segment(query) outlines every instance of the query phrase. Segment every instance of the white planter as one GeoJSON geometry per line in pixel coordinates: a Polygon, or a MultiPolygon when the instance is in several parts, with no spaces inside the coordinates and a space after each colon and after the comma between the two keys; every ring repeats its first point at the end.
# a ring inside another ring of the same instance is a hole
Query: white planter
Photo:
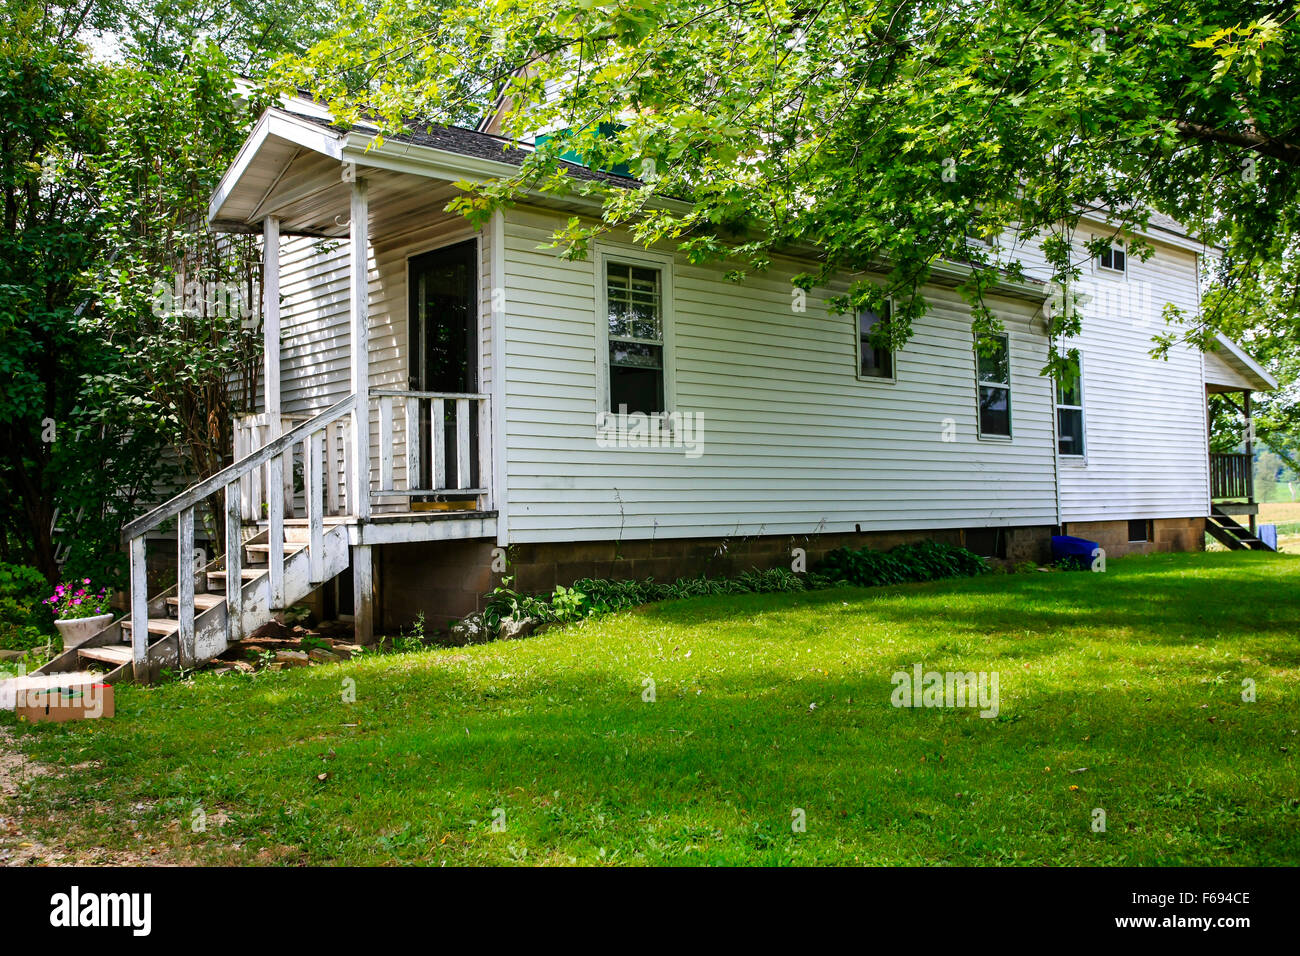
{"type": "Polygon", "coordinates": [[[113,613],[107,613],[91,617],[55,620],[54,623],[62,638],[65,650],[78,647],[88,639],[102,630],[113,620],[113,613]]]}

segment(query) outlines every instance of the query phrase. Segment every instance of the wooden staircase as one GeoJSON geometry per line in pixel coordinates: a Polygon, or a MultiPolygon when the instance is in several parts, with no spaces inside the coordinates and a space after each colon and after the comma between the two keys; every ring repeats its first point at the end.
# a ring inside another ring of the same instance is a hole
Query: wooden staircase
{"type": "MultiPolygon", "coordinates": [[[[88,667],[109,669],[99,680],[155,680],[164,669],[190,668],[206,662],[272,619],[273,613],[299,601],[349,566],[349,522],[357,512],[348,487],[368,487],[359,479],[339,490],[329,478],[335,463],[327,457],[327,436],[359,408],[355,393],[307,421],[295,425],[221,471],[201,481],[163,505],[128,523],[121,532],[131,561],[129,618],[114,622],[80,646],[59,656],[32,675],[40,680],[54,674],[84,677],[88,667]],[[195,510],[214,494],[224,498],[225,540],[234,543],[223,557],[196,571],[192,558],[195,553],[195,510]],[[176,522],[177,585],[151,597],[147,589],[146,538],[165,522],[176,522]],[[271,489],[265,500],[266,531],[258,531],[252,522],[262,516],[246,502],[249,486],[271,489]],[[295,466],[301,466],[304,518],[292,518],[295,466]],[[349,508],[339,515],[336,500],[349,501],[349,508]]],[[[368,514],[368,499],[360,503],[368,514]]]]}
{"type": "Polygon", "coordinates": [[[1211,504],[1211,513],[1206,522],[1206,531],[1219,542],[1232,550],[1251,550],[1274,551],[1267,543],[1261,540],[1216,505],[1211,504]]]}
{"type": "MultiPolygon", "coordinates": [[[[180,645],[180,600],[175,587],[148,599],[147,649],[148,679],[156,679],[162,670],[197,666],[225,651],[232,643],[227,623],[230,606],[224,557],[194,573],[194,645],[191,651],[180,645]]],[[[82,678],[91,667],[107,671],[95,679],[110,683],[134,677],[133,626],[129,619],[114,622],[79,647],[68,651],[33,673],[38,675],[65,674],[82,678]]],[[[242,625],[234,640],[271,620],[269,557],[271,549],[264,531],[242,543],[241,598],[242,625]]],[[[311,580],[310,530],[306,522],[288,520],[284,527],[284,606],[301,601],[324,582],[311,580]]],[[[347,528],[341,520],[334,520],[322,536],[324,581],[348,568],[347,528]]]]}

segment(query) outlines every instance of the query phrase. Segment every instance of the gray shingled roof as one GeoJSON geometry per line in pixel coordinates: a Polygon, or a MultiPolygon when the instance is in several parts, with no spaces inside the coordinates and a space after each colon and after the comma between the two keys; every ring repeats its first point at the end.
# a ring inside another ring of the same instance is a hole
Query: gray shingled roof
{"type": "MultiPolygon", "coordinates": [[[[423,128],[404,133],[384,134],[385,140],[434,148],[470,157],[520,166],[531,149],[513,140],[461,127],[430,124],[423,128]]],[[[637,187],[640,181],[631,178],[588,168],[582,165],[561,161],[574,178],[603,182],[624,187],[637,187]]],[[[294,116],[335,132],[344,133],[349,130],[323,119],[293,112],[294,116]]]]}

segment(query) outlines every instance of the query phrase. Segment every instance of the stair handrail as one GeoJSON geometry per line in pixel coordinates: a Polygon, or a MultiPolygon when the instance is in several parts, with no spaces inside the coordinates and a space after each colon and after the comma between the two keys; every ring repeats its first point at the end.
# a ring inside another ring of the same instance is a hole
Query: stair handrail
{"type": "Polygon", "coordinates": [[[312,432],[330,424],[352,411],[356,404],[357,397],[354,393],[314,417],[295,426],[261,448],[195,484],[163,504],[124,525],[121,534],[121,539],[124,543],[150,530],[268,462],[272,458],[285,452],[312,432]]]}

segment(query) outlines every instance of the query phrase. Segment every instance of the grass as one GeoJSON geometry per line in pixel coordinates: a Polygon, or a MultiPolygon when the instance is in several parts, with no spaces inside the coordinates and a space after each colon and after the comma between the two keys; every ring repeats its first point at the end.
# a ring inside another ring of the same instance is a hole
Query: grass
{"type": "Polygon", "coordinates": [[[890,588],[694,599],[652,606],[518,642],[373,657],[342,665],[248,676],[210,674],[156,688],[121,687],[114,720],[14,727],[22,748],[57,769],[22,792],[25,825],[42,840],[167,861],[394,864],[1295,864],[1300,861],[1300,642],[1300,557],[1259,553],[1150,556],[1110,561],[1107,573],[1030,573],[890,588]],[[929,670],[998,671],[1001,702],[996,720],[962,709],[895,709],[890,675],[919,661],[929,670]],[[1257,701],[1242,702],[1244,679],[1256,682],[1257,701]],[[1107,814],[1104,834],[1090,827],[1097,807],[1107,814]],[[795,810],[806,813],[806,832],[791,830],[795,810]],[[646,679],[655,681],[656,701],[643,702],[646,679]],[[356,703],[341,699],[348,680],[355,681],[356,703]],[[206,815],[206,831],[193,832],[198,808],[206,815]]]}

